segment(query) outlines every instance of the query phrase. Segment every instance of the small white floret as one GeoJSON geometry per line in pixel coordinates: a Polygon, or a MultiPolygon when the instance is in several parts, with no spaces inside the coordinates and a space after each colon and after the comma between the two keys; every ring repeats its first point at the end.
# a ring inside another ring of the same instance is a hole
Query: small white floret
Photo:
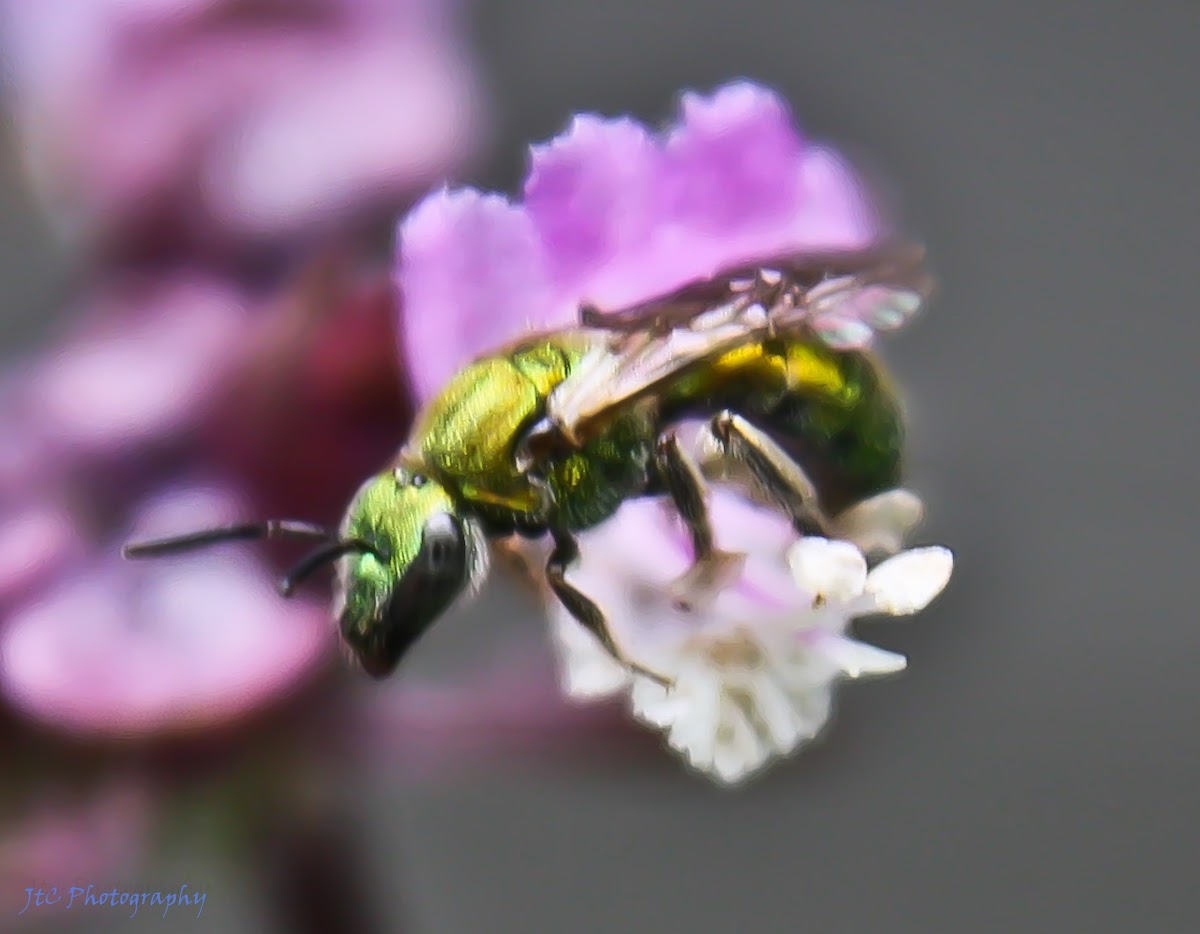
{"type": "Polygon", "coordinates": [[[893,615],[907,615],[918,612],[930,603],[944,588],[948,582],[953,568],[953,554],[944,547],[935,546],[909,550],[887,560],[872,570],[866,580],[866,591],[874,597],[880,611],[893,615]]]}

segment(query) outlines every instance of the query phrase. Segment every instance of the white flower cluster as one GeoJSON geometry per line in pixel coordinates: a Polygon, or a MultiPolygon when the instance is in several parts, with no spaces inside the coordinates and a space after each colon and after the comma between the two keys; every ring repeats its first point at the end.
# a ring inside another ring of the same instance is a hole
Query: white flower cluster
{"type": "MultiPolygon", "coordinates": [[[[939,546],[902,551],[870,570],[859,544],[809,536],[780,549],[778,539],[766,534],[759,549],[753,535],[742,534],[743,571],[732,582],[728,574],[714,582],[677,573],[688,560],[680,537],[662,534],[654,544],[642,527],[637,548],[616,551],[618,530],[596,530],[573,580],[602,605],[628,657],[671,681],[670,688],[620,666],[564,609],[551,610],[565,689],[573,698],[593,699],[627,693],[634,716],[664,733],[668,744],[697,769],[728,785],[738,783],[774,760],[794,752],[821,730],[829,715],[832,687],[837,679],[889,674],[905,668],[905,657],[859,642],[846,633],[853,618],[881,614],[901,617],[921,610],[944,589],[952,570],[952,553],[939,546]],[[639,560],[639,551],[658,547],[658,561],[639,560]],[[772,564],[791,575],[783,588],[772,564]],[[693,583],[686,595],[678,589],[682,579],[693,583]]],[[[893,536],[858,538],[865,547],[893,549],[893,536]]],[[[626,509],[659,508],[634,503],[626,509]]]]}

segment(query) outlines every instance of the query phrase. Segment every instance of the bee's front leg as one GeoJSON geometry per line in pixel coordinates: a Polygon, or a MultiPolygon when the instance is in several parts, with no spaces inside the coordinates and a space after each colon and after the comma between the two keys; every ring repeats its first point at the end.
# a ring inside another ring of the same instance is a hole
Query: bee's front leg
{"type": "Polygon", "coordinates": [[[806,535],[830,536],[831,523],[819,505],[815,487],[800,465],[770,437],[741,416],[727,410],[714,416],[710,428],[712,440],[728,465],[747,474],[756,492],[787,513],[798,531],[806,535]]]}
{"type": "Polygon", "coordinates": [[[666,687],[671,687],[671,680],[628,659],[617,644],[603,613],[595,603],[565,579],[566,569],[579,558],[578,544],[573,536],[564,530],[552,530],[554,546],[545,571],[548,582],[555,595],[572,616],[597,638],[606,651],[621,665],[638,674],[643,675],[666,687]]]}

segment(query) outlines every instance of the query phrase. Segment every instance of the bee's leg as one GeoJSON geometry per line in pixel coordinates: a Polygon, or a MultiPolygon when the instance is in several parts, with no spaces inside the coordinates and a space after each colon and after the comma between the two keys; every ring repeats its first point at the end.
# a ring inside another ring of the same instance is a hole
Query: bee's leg
{"type": "Polygon", "coordinates": [[[723,458],[731,464],[744,470],[759,493],[790,516],[797,530],[803,534],[829,536],[832,523],[820,508],[815,487],[802,468],[787,452],[765,433],[737,414],[727,410],[715,415],[711,424],[712,437],[723,458]]]}
{"type": "Polygon", "coordinates": [[[687,526],[691,536],[696,560],[706,560],[714,550],[713,534],[705,500],[705,488],[699,468],[688,454],[681,448],[674,432],[666,432],[659,437],[655,452],[655,464],[660,477],[672,499],[675,508],[687,526]]]}
{"type": "Polygon", "coordinates": [[[745,560],[745,554],[721,551],[715,547],[712,529],[707,507],[705,486],[700,469],[692,458],[680,445],[674,432],[666,432],[659,437],[655,452],[655,464],[660,478],[671,497],[674,507],[688,528],[693,543],[694,563],[674,584],[682,608],[700,596],[712,596],[739,577],[745,560]]]}
{"type": "Polygon", "coordinates": [[[518,472],[527,473],[536,469],[537,465],[551,458],[565,456],[580,448],[581,444],[569,437],[558,423],[545,416],[527,430],[519,439],[514,449],[514,462],[518,472]]]}
{"type": "Polygon", "coordinates": [[[554,548],[546,566],[546,577],[555,595],[572,616],[597,638],[606,651],[621,665],[639,674],[644,675],[667,687],[671,685],[671,680],[628,659],[618,646],[603,613],[595,603],[565,579],[566,569],[579,558],[578,544],[573,536],[564,530],[552,530],[554,548]]]}

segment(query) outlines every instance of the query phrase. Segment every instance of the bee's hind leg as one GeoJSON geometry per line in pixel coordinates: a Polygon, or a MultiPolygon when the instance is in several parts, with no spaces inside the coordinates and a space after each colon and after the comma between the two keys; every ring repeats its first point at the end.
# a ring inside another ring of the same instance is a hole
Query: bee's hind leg
{"type": "Polygon", "coordinates": [[[790,516],[796,529],[804,535],[830,536],[832,524],[819,505],[815,487],[801,466],[775,441],[740,415],[727,410],[715,415],[710,426],[711,440],[719,452],[720,469],[724,475],[736,479],[741,475],[750,481],[753,492],[790,516]]]}
{"type": "Polygon", "coordinates": [[[671,687],[671,680],[628,659],[617,644],[602,610],[589,598],[566,580],[565,575],[567,568],[579,558],[578,542],[570,533],[563,530],[552,530],[554,547],[546,566],[545,572],[549,585],[557,598],[573,617],[598,639],[602,646],[619,664],[636,673],[645,676],[666,687],[671,687]]]}

